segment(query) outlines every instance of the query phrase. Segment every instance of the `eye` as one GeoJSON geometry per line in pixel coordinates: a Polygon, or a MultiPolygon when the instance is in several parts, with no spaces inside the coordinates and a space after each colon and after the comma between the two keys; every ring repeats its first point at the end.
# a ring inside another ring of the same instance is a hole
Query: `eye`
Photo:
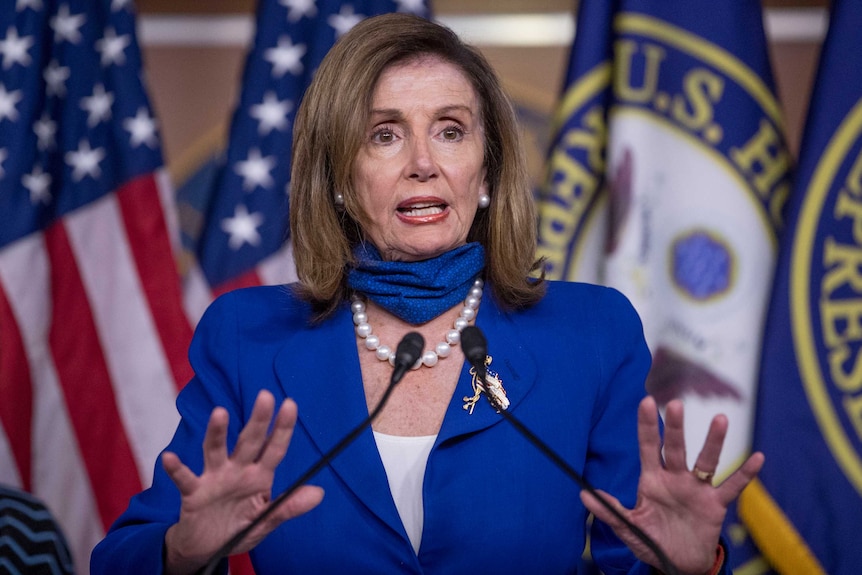
{"type": "Polygon", "coordinates": [[[391,143],[395,141],[397,137],[394,131],[388,127],[383,126],[376,129],[372,132],[371,138],[372,142],[383,144],[387,144],[391,143]]]}
{"type": "Polygon", "coordinates": [[[441,132],[441,136],[443,140],[448,141],[458,141],[462,139],[464,135],[464,130],[460,126],[452,125],[447,127],[441,132]]]}

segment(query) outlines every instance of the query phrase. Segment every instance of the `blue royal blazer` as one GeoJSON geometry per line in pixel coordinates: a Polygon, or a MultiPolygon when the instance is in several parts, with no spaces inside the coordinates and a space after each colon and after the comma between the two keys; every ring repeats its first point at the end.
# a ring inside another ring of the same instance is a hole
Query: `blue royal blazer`
{"type": "MultiPolygon", "coordinates": [[[[470,415],[463,407],[463,398],[473,394],[466,362],[427,464],[423,487],[424,529],[417,557],[399,518],[370,428],[309,482],[325,488],[324,501],[311,512],[281,525],[250,553],[258,574],[474,574],[576,573],[586,541],[587,512],[579,500],[579,488],[483,400],[470,415]]],[[[639,472],[636,413],[651,360],[640,321],[630,303],[616,290],[584,284],[549,282],[547,296],[532,308],[512,312],[501,309],[487,289],[475,323],[487,337],[492,370],[498,373],[511,403],[509,410],[597,487],[616,495],[628,507],[634,503],[639,472]]],[[[270,390],[278,401],[290,396],[298,403],[298,423],[288,453],[276,471],[273,494],[280,493],[368,415],[351,314],[346,301],[328,321],[309,325],[310,308],[285,286],[241,289],[214,301],[199,325],[189,352],[195,375],[176,400],[182,419],[170,446],[196,474],[202,470],[201,446],[209,414],[215,406],[224,406],[230,413],[229,445],[233,445],[261,387],[270,390]]],[[[137,495],[92,554],[92,573],[160,574],[165,530],[178,519],[180,496],[158,462],[152,487],[137,495]]],[[[606,573],[650,573],[650,567],[637,561],[604,524],[594,522],[591,537],[592,557],[606,573]]]]}

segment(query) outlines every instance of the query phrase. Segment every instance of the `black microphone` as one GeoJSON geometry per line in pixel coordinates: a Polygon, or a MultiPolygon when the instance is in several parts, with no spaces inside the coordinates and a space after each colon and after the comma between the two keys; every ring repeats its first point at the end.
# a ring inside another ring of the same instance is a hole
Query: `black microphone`
{"type": "Polygon", "coordinates": [[[424,339],[418,332],[410,332],[404,336],[398,345],[395,352],[394,367],[390,382],[390,386],[397,384],[403,377],[409,369],[413,367],[422,356],[424,349],[424,339]]]}
{"type": "Polygon", "coordinates": [[[424,338],[418,332],[410,332],[403,337],[396,349],[394,359],[394,367],[389,384],[377,405],[369,415],[313,465],[290,486],[276,498],[256,517],[244,528],[237,533],[213,554],[204,567],[197,572],[200,575],[211,575],[218,566],[219,562],[224,558],[257,526],[263,521],[285,500],[327,465],[365,430],[383,409],[396,385],[403,377],[421,358],[424,348],[424,338]]]}
{"type": "Polygon", "coordinates": [[[461,347],[465,357],[477,373],[477,377],[484,387],[486,375],[485,359],[487,354],[487,342],[485,336],[479,328],[471,325],[464,328],[461,333],[461,347]]]}
{"type": "MultiPolygon", "coordinates": [[[[662,566],[662,571],[667,575],[678,575],[679,572],[667,556],[654,540],[627,519],[579,473],[558,454],[523,424],[520,420],[500,406],[493,394],[485,392],[485,395],[492,407],[520,433],[533,444],[560,469],[578,485],[592,495],[606,508],[620,520],[655,554],[662,566]]],[[[461,333],[461,346],[465,357],[477,373],[478,380],[483,389],[487,391],[485,360],[487,353],[487,344],[485,336],[477,326],[466,326],[461,333]]]]}

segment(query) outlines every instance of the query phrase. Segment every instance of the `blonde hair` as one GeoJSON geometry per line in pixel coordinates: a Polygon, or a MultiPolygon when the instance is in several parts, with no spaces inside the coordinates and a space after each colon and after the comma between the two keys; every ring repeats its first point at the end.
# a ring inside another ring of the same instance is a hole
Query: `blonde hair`
{"type": "Polygon", "coordinates": [[[290,196],[290,227],[301,296],[313,303],[319,320],[331,313],[347,295],[346,275],[353,260],[352,250],[362,238],[362,222],[367,219],[360,211],[351,180],[352,167],[365,134],[375,86],[383,70],[391,65],[426,56],[435,56],[460,68],[472,85],[480,102],[485,139],[484,161],[491,205],[477,213],[467,240],[480,242],[486,250],[486,279],[501,305],[511,309],[525,307],[537,302],[545,292],[543,281],[527,277],[536,269],[536,215],[519,128],[513,107],[489,63],[475,48],[464,43],[448,28],[412,15],[393,13],[366,19],[341,38],[326,55],[304,97],[295,118],[290,196]],[[336,193],[344,198],[343,208],[336,207],[334,200],[336,193]]]}

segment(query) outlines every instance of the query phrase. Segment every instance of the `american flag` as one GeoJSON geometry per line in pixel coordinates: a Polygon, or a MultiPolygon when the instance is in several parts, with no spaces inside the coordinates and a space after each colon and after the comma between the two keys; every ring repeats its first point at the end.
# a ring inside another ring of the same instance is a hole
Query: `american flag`
{"type": "Polygon", "coordinates": [[[192,266],[186,284],[186,301],[191,319],[196,320],[214,296],[234,288],[252,285],[287,283],[295,279],[288,229],[288,206],[292,122],[302,95],[327,51],[338,38],[365,17],[396,11],[430,17],[430,8],[425,0],[261,0],[258,7],[256,37],[246,62],[240,101],[233,117],[226,155],[214,165],[207,166],[178,191],[181,213],[191,213],[190,222],[204,222],[201,228],[183,224],[184,238],[195,253],[198,265],[192,266]]]}
{"type": "Polygon", "coordinates": [[[185,355],[192,331],[184,313],[171,242],[173,196],[162,168],[159,136],[145,91],[131,0],[5,0],[0,13],[0,424],[0,483],[23,488],[45,501],[66,534],[79,573],[89,573],[89,552],[134,494],[149,484],[157,455],[170,439],[179,418],[173,403],[178,390],[191,374],[185,355]]]}

